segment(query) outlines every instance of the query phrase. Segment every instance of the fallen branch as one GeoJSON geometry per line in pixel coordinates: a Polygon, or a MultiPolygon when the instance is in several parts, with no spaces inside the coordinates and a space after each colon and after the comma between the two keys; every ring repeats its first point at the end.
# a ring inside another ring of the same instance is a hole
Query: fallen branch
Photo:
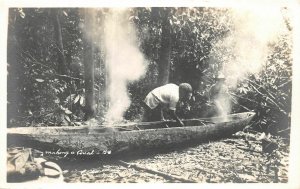
{"type": "Polygon", "coordinates": [[[246,147],[236,146],[236,148],[241,149],[245,151],[247,151],[261,154],[261,152],[247,148],[246,147]]]}
{"type": "Polygon", "coordinates": [[[174,180],[178,180],[185,183],[197,183],[197,182],[180,177],[167,174],[162,172],[147,168],[141,167],[137,165],[128,163],[124,161],[120,160],[116,161],[121,165],[128,168],[130,167],[135,169],[145,171],[149,173],[158,175],[163,177],[167,179],[174,180]]]}
{"type": "Polygon", "coordinates": [[[222,140],[224,141],[219,141],[227,144],[232,144],[245,145],[237,141],[233,140],[222,140]]]}

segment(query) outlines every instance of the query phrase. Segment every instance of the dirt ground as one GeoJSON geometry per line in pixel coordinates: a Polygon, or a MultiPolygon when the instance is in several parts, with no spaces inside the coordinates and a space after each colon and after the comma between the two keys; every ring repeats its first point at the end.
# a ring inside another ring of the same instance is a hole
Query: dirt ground
{"type": "Polygon", "coordinates": [[[275,149],[268,158],[268,153],[263,152],[261,142],[257,139],[259,135],[243,133],[240,132],[231,138],[224,139],[217,141],[200,144],[196,146],[171,151],[137,158],[127,158],[123,160],[132,165],[136,165],[143,168],[147,168],[149,170],[139,170],[131,166],[126,166],[122,165],[116,160],[102,161],[104,160],[97,160],[77,162],[68,161],[64,163],[59,163],[62,167],[65,182],[72,183],[80,182],[89,183],[143,183],[147,182],[156,183],[191,182],[206,183],[271,183],[275,182],[284,183],[288,182],[288,162],[289,146],[278,139],[276,139],[279,145],[278,149],[275,149]],[[154,171],[159,172],[157,175],[154,171]],[[158,174],[162,172],[166,174],[158,174]]]}

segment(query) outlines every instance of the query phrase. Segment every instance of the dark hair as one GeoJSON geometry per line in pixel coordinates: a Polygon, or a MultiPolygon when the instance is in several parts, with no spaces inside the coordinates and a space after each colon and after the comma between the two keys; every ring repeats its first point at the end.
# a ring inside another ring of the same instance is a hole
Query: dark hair
{"type": "Polygon", "coordinates": [[[183,91],[187,93],[192,93],[192,88],[190,84],[186,83],[181,83],[179,86],[179,90],[183,91]]]}

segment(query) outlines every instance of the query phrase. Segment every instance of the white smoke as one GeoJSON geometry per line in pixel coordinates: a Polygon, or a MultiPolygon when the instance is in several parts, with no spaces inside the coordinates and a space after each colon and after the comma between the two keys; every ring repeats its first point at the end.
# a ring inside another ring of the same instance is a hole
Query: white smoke
{"type": "MultiPolygon", "coordinates": [[[[245,79],[251,74],[258,74],[262,69],[265,64],[269,54],[269,44],[276,41],[281,34],[287,30],[280,7],[252,7],[248,8],[233,9],[230,16],[231,16],[233,23],[233,29],[230,33],[230,35],[214,44],[212,48],[216,48],[212,51],[217,54],[219,49],[224,52],[223,57],[224,55],[222,68],[218,71],[222,71],[226,78],[226,84],[235,89],[239,81],[243,81],[245,79]]],[[[219,101],[224,103],[218,106],[223,107],[218,109],[220,115],[224,115],[230,113],[231,109],[230,101],[221,99],[223,98],[221,95],[219,101]]]]}
{"type": "Polygon", "coordinates": [[[232,49],[234,58],[223,64],[223,71],[226,76],[228,84],[235,88],[239,80],[242,80],[250,74],[255,74],[259,73],[266,62],[269,51],[269,44],[277,40],[280,34],[286,29],[280,7],[252,7],[248,8],[233,9],[232,13],[232,19],[235,27],[230,36],[228,36],[225,40],[221,41],[222,45],[226,48],[232,49]]]}
{"type": "Polygon", "coordinates": [[[109,103],[109,108],[107,112],[106,117],[107,122],[111,123],[121,121],[123,120],[123,115],[124,113],[130,105],[131,101],[129,97],[128,91],[127,87],[130,82],[137,80],[145,74],[147,65],[142,53],[140,51],[138,47],[136,33],[134,24],[129,21],[129,15],[127,9],[111,9],[108,15],[106,16],[104,24],[104,36],[105,56],[105,60],[107,68],[108,74],[108,82],[107,91],[109,103]]]}

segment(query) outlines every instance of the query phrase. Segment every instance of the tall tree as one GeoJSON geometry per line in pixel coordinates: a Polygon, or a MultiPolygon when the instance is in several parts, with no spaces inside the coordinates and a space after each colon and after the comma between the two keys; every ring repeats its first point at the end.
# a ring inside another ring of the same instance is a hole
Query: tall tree
{"type": "Polygon", "coordinates": [[[159,71],[158,78],[158,85],[160,86],[168,83],[169,82],[170,68],[171,48],[171,27],[169,19],[169,17],[171,10],[170,8],[161,9],[160,13],[162,20],[161,25],[162,29],[161,38],[161,48],[159,56],[158,67],[158,73],[159,71]]]}
{"type": "Polygon", "coordinates": [[[19,77],[21,77],[18,73],[23,73],[24,69],[22,64],[18,64],[17,56],[18,48],[20,48],[20,45],[18,45],[17,37],[16,32],[19,26],[16,21],[18,16],[18,13],[16,9],[9,9],[9,15],[8,32],[9,34],[7,38],[7,65],[8,63],[7,71],[8,73],[7,78],[8,82],[7,89],[7,103],[8,101],[7,110],[7,120],[9,121],[14,118],[18,115],[19,111],[18,103],[16,102],[20,101],[20,97],[21,97],[18,85],[19,85],[19,77]]]}
{"type": "Polygon", "coordinates": [[[58,73],[62,74],[63,75],[67,75],[68,70],[66,64],[63,45],[62,32],[59,16],[60,12],[60,10],[56,8],[55,8],[51,10],[51,11],[54,27],[55,38],[58,60],[58,73]]]}
{"type": "MultiPolygon", "coordinates": [[[[83,57],[84,66],[85,86],[85,120],[89,120],[95,116],[95,110],[94,103],[95,105],[94,98],[94,69],[93,52],[93,48],[94,50],[93,44],[89,37],[90,37],[87,32],[86,32],[84,36],[84,50],[83,57]]],[[[93,15],[91,11],[91,10],[86,8],[85,10],[84,8],[84,19],[85,25],[84,23],[85,31],[91,32],[91,31],[93,27],[93,15]]]]}

